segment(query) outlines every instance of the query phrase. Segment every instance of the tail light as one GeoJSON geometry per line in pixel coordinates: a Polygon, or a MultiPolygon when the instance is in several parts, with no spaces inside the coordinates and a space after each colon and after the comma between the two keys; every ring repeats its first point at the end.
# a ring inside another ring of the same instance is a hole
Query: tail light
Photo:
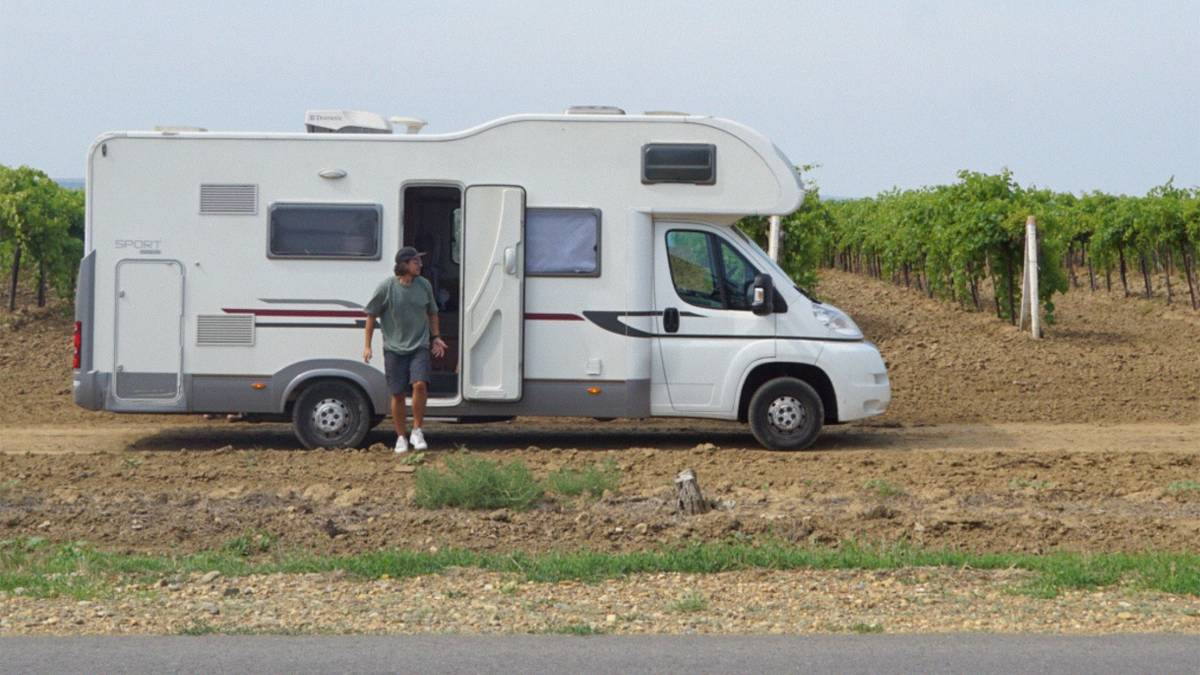
{"type": "Polygon", "coordinates": [[[74,324],[73,345],[74,349],[73,360],[73,369],[79,369],[81,366],[81,353],[82,331],[82,322],[76,321],[74,324]]]}

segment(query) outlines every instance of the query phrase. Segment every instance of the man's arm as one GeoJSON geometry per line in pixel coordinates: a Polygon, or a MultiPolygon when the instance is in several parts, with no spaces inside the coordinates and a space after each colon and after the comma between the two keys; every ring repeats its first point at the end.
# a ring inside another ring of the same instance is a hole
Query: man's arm
{"type": "Polygon", "coordinates": [[[445,354],[447,346],[445,342],[440,336],[440,328],[439,315],[436,313],[430,313],[429,318],[431,335],[434,336],[431,341],[431,352],[434,357],[440,358],[445,354]]]}
{"type": "Polygon", "coordinates": [[[365,363],[369,363],[372,357],[372,346],[373,334],[375,327],[376,318],[372,315],[368,315],[365,326],[365,344],[363,354],[363,359],[365,363]]]}

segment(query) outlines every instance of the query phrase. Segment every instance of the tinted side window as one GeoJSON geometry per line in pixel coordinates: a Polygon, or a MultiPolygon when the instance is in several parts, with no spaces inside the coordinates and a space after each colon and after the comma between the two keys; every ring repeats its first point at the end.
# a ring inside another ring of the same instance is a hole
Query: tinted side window
{"type": "Polygon", "coordinates": [[[642,182],[647,184],[660,183],[686,183],[708,185],[715,184],[716,166],[716,146],[708,144],[672,144],[661,143],[644,145],[642,149],[642,182]]]}
{"type": "Polygon", "coordinates": [[[275,204],[270,208],[269,225],[269,257],[358,259],[375,260],[380,259],[380,245],[382,210],[378,205],[358,204],[275,204]]]}
{"type": "Polygon", "coordinates": [[[666,242],[669,264],[673,283],[679,297],[685,301],[698,306],[713,308],[724,308],[712,248],[712,242],[707,233],[691,231],[672,231],[667,234],[666,242]]]}
{"type": "Polygon", "coordinates": [[[600,268],[599,260],[600,212],[595,209],[557,208],[528,208],[526,212],[525,235],[526,248],[525,263],[526,274],[533,276],[599,276],[600,268]]]}
{"type": "Polygon", "coordinates": [[[750,309],[752,303],[753,283],[758,272],[742,255],[726,242],[720,241],[720,247],[723,270],[722,280],[725,286],[725,295],[730,309],[750,309]]]}

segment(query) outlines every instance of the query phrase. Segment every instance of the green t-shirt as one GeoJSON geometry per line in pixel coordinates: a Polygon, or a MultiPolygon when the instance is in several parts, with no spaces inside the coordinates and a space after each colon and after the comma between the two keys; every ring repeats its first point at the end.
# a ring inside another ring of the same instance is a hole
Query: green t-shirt
{"type": "Polygon", "coordinates": [[[425,277],[415,277],[410,285],[403,285],[398,277],[392,276],[380,283],[364,309],[367,314],[378,318],[382,332],[385,350],[406,355],[428,345],[430,340],[429,327],[429,315],[437,313],[432,286],[425,277]]]}

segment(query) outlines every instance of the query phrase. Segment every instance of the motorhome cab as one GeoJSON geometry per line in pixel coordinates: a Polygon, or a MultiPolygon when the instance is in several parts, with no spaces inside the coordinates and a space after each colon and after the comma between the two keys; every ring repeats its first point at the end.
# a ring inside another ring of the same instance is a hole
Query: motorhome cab
{"type": "Polygon", "coordinates": [[[747,421],[759,442],[772,449],[808,447],[823,426],[883,413],[891,396],[882,356],[843,312],[808,298],[766,254],[732,224],[747,214],[789,214],[803,198],[794,166],[768,139],[725,119],[679,113],[625,114],[617,109],[589,108],[506,117],[451,135],[419,135],[420,121],[394,118],[410,130],[393,136],[389,122],[375,115],[342,111],[311,111],[303,134],[213,133],[191,129],[109,133],[96,141],[88,158],[86,239],[77,295],[75,401],[84,408],[135,413],[237,412],[290,421],[306,447],[357,445],[389,409],[378,335],[371,364],[361,361],[365,304],[378,282],[391,274],[394,251],[407,244],[426,252],[424,273],[434,288],[448,353],[434,362],[429,416],[484,419],[520,415],[610,417],[678,416],[747,421]]]}

